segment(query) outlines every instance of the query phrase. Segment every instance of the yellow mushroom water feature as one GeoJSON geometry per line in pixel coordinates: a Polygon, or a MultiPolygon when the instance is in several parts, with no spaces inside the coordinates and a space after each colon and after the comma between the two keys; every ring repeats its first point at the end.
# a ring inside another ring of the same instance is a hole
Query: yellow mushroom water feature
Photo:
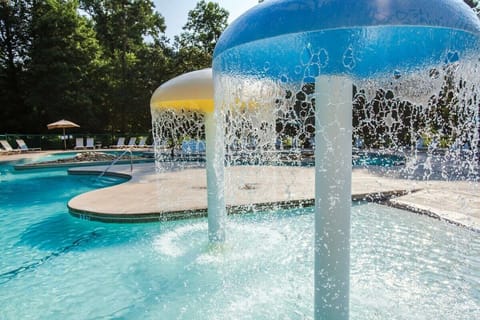
{"type": "Polygon", "coordinates": [[[190,110],[198,112],[204,115],[205,123],[206,153],[208,204],[208,218],[209,240],[212,242],[222,242],[225,238],[225,232],[224,228],[226,213],[224,183],[224,158],[223,121],[220,122],[214,108],[212,70],[208,68],[191,72],[181,75],[166,82],[156,89],[151,98],[150,104],[152,113],[166,109],[190,110]]]}
{"type": "Polygon", "coordinates": [[[212,68],[208,68],[183,74],[168,81],[163,84],[156,89],[151,98],[150,105],[152,109],[163,109],[168,108],[187,109],[194,110],[206,113],[212,113],[214,109],[213,95],[212,68]]]}

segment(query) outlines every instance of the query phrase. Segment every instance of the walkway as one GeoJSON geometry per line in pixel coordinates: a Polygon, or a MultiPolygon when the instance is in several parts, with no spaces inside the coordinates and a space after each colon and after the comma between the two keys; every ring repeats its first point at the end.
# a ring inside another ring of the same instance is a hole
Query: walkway
{"type": "MultiPolygon", "coordinates": [[[[130,167],[125,165],[114,166],[109,174],[119,174],[133,177],[129,181],[115,186],[96,190],[75,197],[68,204],[71,214],[84,219],[108,222],[142,222],[202,215],[206,215],[207,203],[206,176],[204,167],[192,165],[188,168],[181,170],[174,165],[165,172],[156,174],[152,163],[134,165],[134,172],[130,174],[130,167]]],[[[399,178],[393,178],[389,175],[364,169],[354,169],[352,177],[352,200],[377,200],[392,206],[418,212],[442,219],[480,231],[480,184],[466,181],[418,181],[399,178]]],[[[226,197],[228,207],[234,209],[240,207],[247,209],[259,208],[277,205],[286,207],[291,206],[312,205],[314,197],[314,168],[302,167],[265,167],[243,166],[227,168],[226,174],[228,187],[226,197]]],[[[97,174],[103,171],[105,166],[93,167],[73,168],[68,171],[72,174],[97,174]]]]}

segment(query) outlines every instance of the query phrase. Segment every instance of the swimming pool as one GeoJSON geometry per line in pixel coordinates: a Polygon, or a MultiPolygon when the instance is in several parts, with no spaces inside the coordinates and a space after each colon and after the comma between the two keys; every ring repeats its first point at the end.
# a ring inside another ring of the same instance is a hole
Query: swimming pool
{"type": "Polygon", "coordinates": [[[27,159],[23,159],[15,163],[13,167],[17,170],[21,170],[40,169],[58,167],[73,167],[99,165],[109,165],[114,161],[117,163],[134,163],[153,162],[154,160],[148,152],[140,151],[131,151],[132,158],[130,158],[130,152],[127,150],[84,150],[82,151],[73,151],[52,153],[41,155],[27,159]],[[61,160],[72,159],[82,154],[83,153],[93,153],[99,156],[103,154],[110,156],[105,159],[101,157],[95,160],[77,159],[77,161],[58,161],[61,160]]]}
{"type": "MultiPolygon", "coordinates": [[[[115,156],[119,156],[124,153],[125,153],[126,149],[124,150],[90,150],[62,152],[52,153],[38,158],[34,158],[31,162],[37,162],[52,161],[62,159],[74,158],[77,155],[81,153],[90,152],[106,153],[115,156]]],[[[143,157],[146,152],[144,151],[131,151],[131,155],[138,157],[143,157]]]]}
{"type": "MultiPolygon", "coordinates": [[[[67,175],[65,169],[14,172],[9,165],[0,165],[0,257],[0,319],[50,319],[312,319],[313,212],[311,208],[256,214],[230,216],[228,220],[228,238],[225,247],[213,247],[208,244],[206,219],[185,220],[146,224],[105,224],[75,219],[68,214],[66,203],[73,195],[99,187],[117,183],[122,180],[110,178],[97,184],[95,177],[67,175]]],[[[480,317],[480,241],[478,233],[415,214],[374,204],[356,204],[352,211],[351,319],[474,319],[480,317]]]]}

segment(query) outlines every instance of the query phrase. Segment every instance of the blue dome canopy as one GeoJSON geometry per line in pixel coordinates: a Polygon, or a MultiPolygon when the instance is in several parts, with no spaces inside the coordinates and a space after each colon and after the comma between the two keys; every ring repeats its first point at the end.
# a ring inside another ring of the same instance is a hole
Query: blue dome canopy
{"type": "Polygon", "coordinates": [[[224,31],[217,44],[214,54],[214,71],[237,72],[270,77],[281,77],[283,81],[296,81],[308,79],[323,74],[349,74],[359,77],[368,77],[377,73],[390,72],[394,69],[406,69],[458,60],[473,50],[477,50],[480,37],[480,22],[472,10],[461,0],[294,0],[270,0],[251,9],[237,19],[224,31]]]}

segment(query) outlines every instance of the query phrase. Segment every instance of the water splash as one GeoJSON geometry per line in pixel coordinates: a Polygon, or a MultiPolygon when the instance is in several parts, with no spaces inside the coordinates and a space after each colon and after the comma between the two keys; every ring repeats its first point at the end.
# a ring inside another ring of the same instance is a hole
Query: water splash
{"type": "Polygon", "coordinates": [[[162,172],[170,167],[168,162],[178,160],[182,158],[182,143],[188,141],[196,141],[200,142],[205,140],[205,115],[201,112],[176,108],[166,108],[161,110],[152,109],[152,123],[154,143],[155,160],[155,164],[157,172],[162,172]]]}

